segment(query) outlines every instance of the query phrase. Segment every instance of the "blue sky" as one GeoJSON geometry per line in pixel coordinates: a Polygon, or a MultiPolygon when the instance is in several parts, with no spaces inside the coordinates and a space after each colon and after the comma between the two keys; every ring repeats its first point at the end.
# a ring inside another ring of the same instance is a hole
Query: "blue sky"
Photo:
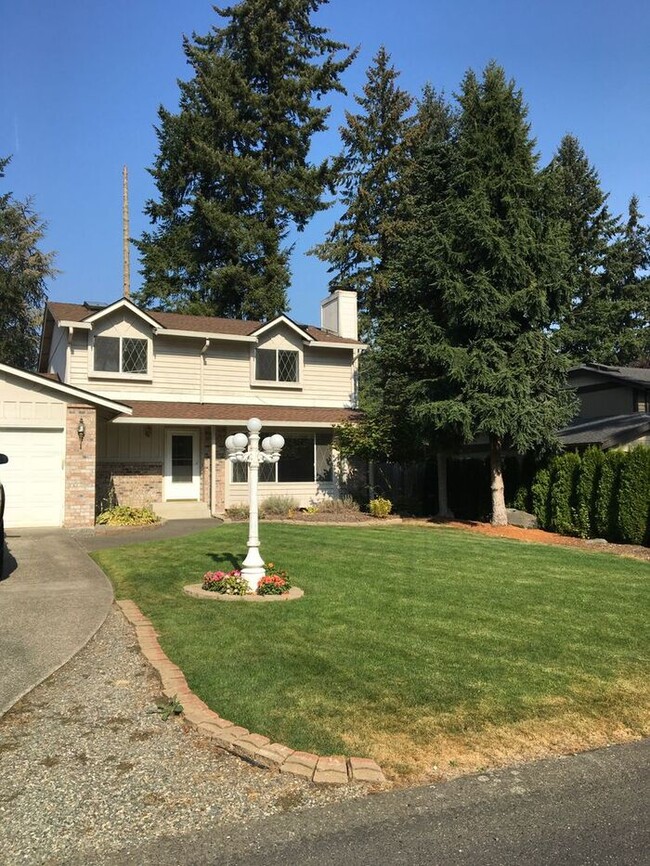
{"type": "MultiPolygon", "coordinates": [[[[121,295],[121,174],[124,163],[130,168],[131,236],[138,236],[147,226],[142,205],[155,191],[148,172],[157,152],[154,126],[159,103],[174,111],[178,101],[177,79],[189,76],[181,46],[182,34],[206,33],[217,19],[210,3],[202,0],[23,0],[3,3],[0,63],[0,155],[14,154],[3,185],[21,199],[33,195],[35,208],[49,224],[44,248],[56,250],[60,276],[49,284],[50,299],[62,301],[110,301],[121,295]]],[[[480,71],[490,59],[496,59],[524,92],[542,161],[548,161],[564,133],[575,133],[598,170],[614,211],[623,211],[632,192],[640,196],[642,211],[650,216],[649,156],[650,152],[650,64],[647,58],[650,5],[639,0],[496,0],[332,0],[315,17],[336,38],[362,50],[344,78],[350,96],[334,100],[329,130],[314,143],[315,156],[336,153],[343,112],[363,84],[367,67],[378,47],[385,43],[402,75],[401,85],[416,95],[427,81],[451,95],[469,66],[480,71]]],[[[331,210],[317,216],[296,240],[292,263],[293,281],[289,294],[292,316],[300,321],[318,322],[320,300],[327,292],[326,266],[304,252],[321,239],[335,216],[331,210]]],[[[132,288],[139,286],[137,255],[131,251],[132,288]]]]}

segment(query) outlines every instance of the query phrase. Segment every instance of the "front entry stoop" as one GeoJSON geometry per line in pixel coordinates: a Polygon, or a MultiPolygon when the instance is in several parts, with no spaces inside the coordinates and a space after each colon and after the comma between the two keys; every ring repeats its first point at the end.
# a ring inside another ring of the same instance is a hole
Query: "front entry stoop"
{"type": "Polygon", "coordinates": [[[211,516],[208,505],[204,502],[180,500],[155,503],[152,504],[152,510],[164,520],[184,520],[209,519],[211,516]]]}

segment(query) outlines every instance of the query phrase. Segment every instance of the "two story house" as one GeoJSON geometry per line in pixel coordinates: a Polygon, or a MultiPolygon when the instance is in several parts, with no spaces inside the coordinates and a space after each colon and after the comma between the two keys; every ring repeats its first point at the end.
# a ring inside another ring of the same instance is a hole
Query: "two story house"
{"type": "Polygon", "coordinates": [[[591,364],[585,364],[569,370],[568,385],[575,390],[579,400],[579,413],[569,426],[559,432],[560,441],[566,448],[583,448],[596,445],[605,450],[612,448],[628,449],[639,444],[650,445],[650,369],[591,364]]]}
{"type": "Polygon", "coordinates": [[[358,341],[356,293],[337,290],[321,303],[321,327],[297,324],[285,315],[265,323],[141,310],[125,297],[109,305],[48,303],[44,317],[38,374],[0,365],[0,449],[11,461],[1,471],[7,494],[6,526],[59,525],[77,526],[92,525],[97,511],[107,504],[151,505],[163,511],[165,503],[196,503],[207,515],[216,515],[233,505],[247,502],[247,466],[226,461],[224,442],[228,434],[244,429],[248,417],[260,417],[264,434],[281,433],[286,441],[280,463],[261,468],[260,498],[281,493],[295,498],[302,507],[340,492],[331,449],[333,425],[356,418],[358,356],[364,346],[358,341]]]}

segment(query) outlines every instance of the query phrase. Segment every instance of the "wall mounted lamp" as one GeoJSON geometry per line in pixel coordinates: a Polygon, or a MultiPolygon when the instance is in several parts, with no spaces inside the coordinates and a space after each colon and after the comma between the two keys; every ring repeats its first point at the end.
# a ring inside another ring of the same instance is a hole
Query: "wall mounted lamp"
{"type": "Polygon", "coordinates": [[[85,436],[85,425],[83,419],[84,418],[80,418],[78,423],[77,432],[79,438],[80,446],[80,450],[85,436]]]}

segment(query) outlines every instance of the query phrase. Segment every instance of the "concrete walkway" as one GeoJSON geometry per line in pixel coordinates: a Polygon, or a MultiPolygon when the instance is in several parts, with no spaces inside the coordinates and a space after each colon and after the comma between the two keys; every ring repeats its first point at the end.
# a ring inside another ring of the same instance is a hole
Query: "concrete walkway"
{"type": "Polygon", "coordinates": [[[130,544],[137,544],[150,541],[158,541],[185,536],[193,533],[211,529],[215,529],[222,525],[223,521],[217,518],[207,518],[209,519],[168,520],[159,525],[141,528],[129,527],[104,527],[100,526],[88,529],[71,530],[71,533],[82,547],[88,551],[124,546],[130,544]]]}
{"type": "Polygon", "coordinates": [[[104,574],[66,529],[14,529],[7,532],[4,571],[0,586],[0,716],[4,714],[15,702],[68,661],[87,643],[104,621],[111,607],[113,596],[112,587],[104,574]]]}

